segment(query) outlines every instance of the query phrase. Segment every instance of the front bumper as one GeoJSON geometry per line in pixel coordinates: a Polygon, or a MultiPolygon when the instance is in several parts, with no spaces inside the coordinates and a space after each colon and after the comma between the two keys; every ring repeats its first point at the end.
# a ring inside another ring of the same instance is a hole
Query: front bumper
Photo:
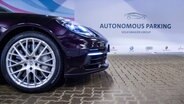
{"type": "MultiPolygon", "coordinates": [[[[84,58],[84,62],[81,66],[77,67],[70,68],[70,69],[66,71],[64,75],[65,75],[65,77],[77,76],[89,74],[94,73],[101,71],[102,71],[108,68],[109,65],[107,61],[107,52],[109,51],[106,51],[102,52],[89,52],[84,58]]],[[[110,46],[106,47],[109,48],[109,47],[110,46]]],[[[109,50],[108,48],[107,50],[109,50]]]]}
{"type": "Polygon", "coordinates": [[[107,66],[107,54],[106,53],[98,52],[94,52],[92,53],[88,53],[87,57],[86,58],[84,68],[86,70],[90,70],[88,71],[92,70],[95,70],[99,68],[107,66]]]}

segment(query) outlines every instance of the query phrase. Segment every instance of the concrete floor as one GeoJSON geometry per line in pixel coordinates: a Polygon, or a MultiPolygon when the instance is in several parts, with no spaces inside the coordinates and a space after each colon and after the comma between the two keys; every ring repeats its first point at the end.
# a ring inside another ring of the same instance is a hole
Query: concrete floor
{"type": "Polygon", "coordinates": [[[105,71],[90,75],[85,77],[75,78],[66,79],[66,83],[62,86],[57,87],[51,91],[45,93],[35,94],[28,94],[19,92],[10,86],[5,83],[0,85],[0,104],[5,104],[3,103],[12,104],[72,104],[184,104],[184,57],[175,55],[110,55],[109,58],[110,67],[105,71]]]}

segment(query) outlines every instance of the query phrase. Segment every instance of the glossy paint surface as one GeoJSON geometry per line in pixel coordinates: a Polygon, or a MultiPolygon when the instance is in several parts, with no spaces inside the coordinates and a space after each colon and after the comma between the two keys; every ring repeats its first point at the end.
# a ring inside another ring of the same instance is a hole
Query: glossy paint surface
{"type": "Polygon", "coordinates": [[[0,13],[0,46],[1,50],[6,46],[6,42],[12,37],[24,31],[36,31],[43,32],[54,40],[59,47],[64,57],[63,56],[64,63],[60,63],[65,65],[65,72],[64,72],[66,76],[86,74],[100,71],[105,69],[109,66],[106,62],[107,54],[109,47],[107,41],[101,34],[90,28],[88,28],[89,30],[95,34],[95,36],[91,37],[86,37],[72,32],[64,27],[56,21],[57,17],[51,16],[34,14],[12,13],[0,13]]]}

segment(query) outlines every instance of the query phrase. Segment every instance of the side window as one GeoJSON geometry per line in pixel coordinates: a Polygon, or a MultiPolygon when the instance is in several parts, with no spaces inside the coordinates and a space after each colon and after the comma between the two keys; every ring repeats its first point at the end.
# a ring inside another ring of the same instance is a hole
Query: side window
{"type": "Polygon", "coordinates": [[[2,7],[0,7],[0,13],[7,13],[11,12],[11,11],[2,7]]]}

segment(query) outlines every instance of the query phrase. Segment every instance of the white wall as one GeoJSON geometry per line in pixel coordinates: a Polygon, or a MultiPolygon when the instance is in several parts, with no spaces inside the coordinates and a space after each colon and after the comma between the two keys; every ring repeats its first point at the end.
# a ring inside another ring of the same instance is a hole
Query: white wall
{"type": "Polygon", "coordinates": [[[13,10],[15,12],[27,12],[45,14],[61,16],[68,18],[74,19],[81,24],[91,27],[97,30],[103,34],[108,39],[111,46],[111,53],[131,53],[168,52],[184,52],[184,25],[183,27],[184,19],[184,0],[47,0],[45,4],[39,0],[0,0],[0,6],[6,7],[13,10]],[[140,28],[136,27],[132,28],[125,28],[127,27],[119,28],[100,28],[101,24],[109,24],[136,25],[141,25],[145,27],[140,28]],[[161,24],[167,25],[169,24],[171,28],[154,28],[146,27],[147,23],[152,25],[156,24],[160,25],[161,24]],[[127,13],[137,13],[135,14],[129,14],[127,13]],[[56,7],[58,9],[52,9],[56,7]],[[135,33],[129,33],[133,31],[135,33]],[[145,31],[147,33],[141,33],[145,31]]]}
{"type": "Polygon", "coordinates": [[[162,52],[183,52],[184,44],[184,25],[183,27],[184,19],[184,5],[183,7],[184,1],[182,0],[76,0],[75,3],[75,19],[79,22],[84,25],[90,26],[104,34],[108,39],[112,47],[112,53],[127,53],[162,52]],[[141,29],[135,28],[136,29],[120,28],[116,28],[114,29],[110,28],[104,29],[99,26],[103,23],[107,23],[130,24],[171,24],[171,29],[165,29],[145,28],[141,29]],[[146,15],[145,19],[128,19],[124,14],[135,12],[141,14],[146,15]],[[122,33],[122,32],[138,31],[141,32],[145,31],[150,33],[122,33]],[[129,49],[133,47],[133,51],[129,49]]]}

